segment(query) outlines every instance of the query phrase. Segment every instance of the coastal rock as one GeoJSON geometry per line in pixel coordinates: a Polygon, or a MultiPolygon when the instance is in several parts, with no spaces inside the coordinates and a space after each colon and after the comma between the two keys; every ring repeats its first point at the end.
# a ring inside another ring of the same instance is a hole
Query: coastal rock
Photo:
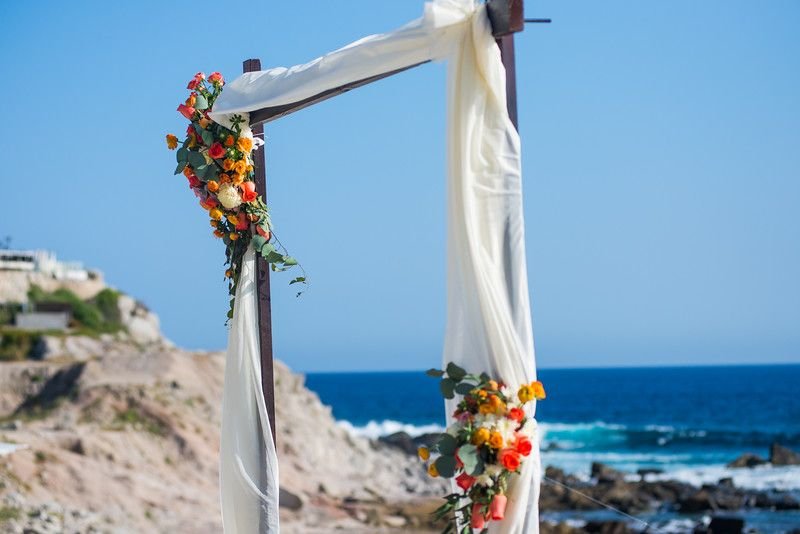
{"type": "Polygon", "coordinates": [[[730,468],[751,468],[760,465],[766,464],[768,460],[766,460],[756,454],[748,453],[743,454],[735,460],[726,465],[730,468]]]}
{"type": "Polygon", "coordinates": [[[593,462],[591,465],[591,477],[601,483],[611,483],[617,481],[624,480],[625,474],[604,464],[597,462],[593,462]]]}
{"type": "Polygon", "coordinates": [[[770,463],[775,466],[779,466],[800,465],[800,453],[794,451],[777,443],[773,443],[770,448],[770,463]]]}
{"type": "Polygon", "coordinates": [[[707,526],[700,525],[694,530],[694,534],[742,534],[744,531],[745,522],[743,519],[736,517],[728,517],[718,516],[712,518],[710,522],[707,526]]]}
{"type": "Polygon", "coordinates": [[[606,534],[628,534],[633,532],[624,521],[590,521],[583,527],[583,531],[587,533],[606,534]]]}
{"type": "Polygon", "coordinates": [[[415,455],[417,450],[417,446],[413,438],[408,433],[401,431],[389,435],[380,437],[379,441],[387,445],[398,449],[410,455],[415,455]]]}

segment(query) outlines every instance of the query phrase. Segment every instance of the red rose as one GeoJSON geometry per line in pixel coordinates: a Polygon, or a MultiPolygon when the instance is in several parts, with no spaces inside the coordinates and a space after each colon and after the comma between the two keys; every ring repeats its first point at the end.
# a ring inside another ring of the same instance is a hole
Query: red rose
{"type": "Polygon", "coordinates": [[[190,187],[193,188],[200,186],[203,183],[193,174],[187,177],[189,182],[190,187]]]}
{"type": "Polygon", "coordinates": [[[242,194],[242,200],[249,203],[255,200],[258,196],[255,189],[255,183],[251,181],[246,181],[241,184],[242,194]]]}
{"type": "Polygon", "coordinates": [[[208,151],[209,156],[215,159],[220,159],[224,157],[226,152],[225,148],[218,142],[214,142],[210,147],[208,151]]]}
{"type": "Polygon", "coordinates": [[[238,220],[235,227],[237,231],[248,230],[250,222],[246,214],[243,211],[238,213],[238,220]]]}
{"type": "Polygon", "coordinates": [[[515,472],[519,468],[521,463],[521,459],[520,455],[516,450],[507,448],[506,449],[502,449],[498,455],[498,459],[505,469],[511,472],[515,472]]]}
{"type": "Polygon", "coordinates": [[[217,206],[218,202],[215,197],[209,195],[206,199],[202,200],[201,199],[200,205],[205,209],[209,210],[217,206]]]}
{"type": "Polygon", "coordinates": [[[181,113],[186,119],[192,120],[193,116],[196,111],[194,107],[191,107],[184,104],[180,104],[176,110],[181,113]]]}
{"type": "Polygon", "coordinates": [[[188,84],[187,89],[193,90],[197,88],[200,84],[203,79],[205,79],[205,75],[201,72],[198,72],[188,84]]]}
{"type": "Polygon", "coordinates": [[[507,417],[517,422],[521,422],[525,416],[525,411],[517,407],[512,407],[508,412],[507,417]]]}
{"type": "Polygon", "coordinates": [[[500,494],[496,494],[493,499],[490,505],[490,512],[492,520],[503,520],[507,502],[507,496],[500,494]]]}
{"type": "Polygon", "coordinates": [[[471,487],[475,480],[475,478],[469,475],[465,472],[462,472],[456,479],[456,483],[462,490],[466,491],[471,487]]]}
{"type": "Polygon", "coordinates": [[[222,75],[218,72],[212,72],[208,77],[208,81],[215,84],[219,83],[220,84],[224,83],[224,80],[222,75]]]}
{"type": "Polygon", "coordinates": [[[528,437],[518,433],[515,445],[515,450],[523,456],[527,456],[531,453],[532,449],[532,443],[528,437]]]}

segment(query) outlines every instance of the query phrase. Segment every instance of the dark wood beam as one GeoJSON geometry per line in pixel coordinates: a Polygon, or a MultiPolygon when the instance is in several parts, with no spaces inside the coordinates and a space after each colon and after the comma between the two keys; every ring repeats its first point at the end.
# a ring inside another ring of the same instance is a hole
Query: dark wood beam
{"type": "MultiPolygon", "coordinates": [[[[498,44],[504,53],[504,64],[507,70],[507,88],[514,87],[513,98],[509,94],[509,112],[516,127],[516,84],[514,66],[513,34],[524,30],[524,11],[523,0],[487,0],[487,11],[492,27],[493,35],[497,38],[498,44]],[[512,70],[509,75],[509,64],[512,70]]],[[[279,106],[261,108],[250,112],[250,125],[261,124],[272,121],[336,96],[429,62],[426,61],[352,82],[330,89],[302,100],[279,106]]]]}
{"type": "MultiPolygon", "coordinates": [[[[261,385],[271,429],[273,442],[276,442],[275,399],[274,384],[273,345],[271,314],[271,296],[269,263],[261,256],[256,255],[256,278],[259,344],[260,350],[261,385]]],[[[266,145],[253,152],[253,161],[255,177],[256,191],[267,201],[265,155],[266,145]]],[[[253,72],[261,70],[261,63],[259,59],[248,59],[243,62],[243,72],[253,72]]],[[[263,137],[263,124],[252,124],[253,135],[263,137]]]]}

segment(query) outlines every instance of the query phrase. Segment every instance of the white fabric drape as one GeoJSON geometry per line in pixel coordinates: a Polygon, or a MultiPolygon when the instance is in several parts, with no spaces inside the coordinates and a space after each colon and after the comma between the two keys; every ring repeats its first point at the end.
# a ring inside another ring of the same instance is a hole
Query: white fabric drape
{"type": "MultiPolygon", "coordinates": [[[[216,104],[212,119],[222,121],[234,114],[244,114],[259,108],[293,103],[341,85],[429,60],[448,59],[448,306],[443,358],[474,372],[487,372],[513,386],[535,380],[534,349],[526,270],[521,185],[520,139],[506,111],[505,73],[484,6],[471,0],[436,0],[426,4],[423,17],[394,32],[367,37],[306,64],[245,74],[226,86],[216,104]]],[[[491,534],[529,534],[538,532],[538,498],[541,468],[537,447],[510,488],[505,521],[489,523],[491,534]]],[[[257,521],[257,493],[240,491],[234,496],[224,495],[231,488],[223,485],[223,503],[231,504],[224,519],[226,533],[258,532],[257,521]],[[233,523],[232,516],[244,522],[233,523]],[[238,514],[240,506],[247,513],[238,514]]],[[[241,464],[248,480],[266,484],[257,488],[262,495],[276,499],[266,507],[277,506],[277,477],[262,478],[246,464],[241,464]]],[[[260,413],[225,413],[247,424],[266,420],[260,391],[250,391],[259,401],[251,403],[260,413]]],[[[255,315],[249,325],[239,325],[245,314],[234,316],[234,328],[256,330],[255,315]]],[[[263,431],[253,428],[247,437],[242,429],[241,439],[264,441],[263,431]]],[[[229,449],[222,449],[223,464],[232,462],[229,449]]],[[[274,461],[274,449],[267,449],[267,463],[274,461]]],[[[249,305],[237,298],[237,308],[249,305]]],[[[447,402],[448,422],[453,406],[447,402]]],[[[242,274],[242,283],[253,283],[242,274]]],[[[235,347],[233,331],[230,346],[235,347]]],[[[229,392],[226,373],[226,399],[229,392]]]]}
{"type": "Polygon", "coordinates": [[[278,461],[261,386],[261,373],[258,328],[257,298],[255,276],[255,255],[252,248],[246,252],[236,294],[236,303],[230,330],[225,370],[220,455],[220,479],[222,515],[225,532],[231,534],[271,534],[279,532],[279,516],[278,461]]]}

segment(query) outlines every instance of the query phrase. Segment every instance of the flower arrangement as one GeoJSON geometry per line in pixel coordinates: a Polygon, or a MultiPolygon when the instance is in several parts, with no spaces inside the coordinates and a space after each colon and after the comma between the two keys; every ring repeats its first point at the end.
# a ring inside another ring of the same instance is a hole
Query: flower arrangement
{"type": "Polygon", "coordinates": [[[521,385],[515,392],[501,381],[495,380],[485,373],[479,375],[471,374],[450,362],[444,371],[432,369],[427,372],[429,376],[441,378],[440,389],[445,399],[454,399],[456,394],[463,396],[452,416],[457,420],[438,439],[434,447],[419,447],[418,453],[421,459],[426,462],[428,473],[434,477],[454,478],[459,490],[446,496],[445,503],[433,513],[436,520],[447,518],[448,522],[442,534],[455,534],[461,525],[460,533],[468,533],[472,529],[487,533],[489,522],[503,520],[507,501],[506,495],[510,478],[519,473],[526,458],[532,453],[536,422],[527,413],[526,406],[534,400],[542,400],[546,396],[542,383],[538,381],[521,385]]]}
{"type": "MultiPolygon", "coordinates": [[[[183,173],[202,208],[208,212],[214,235],[226,244],[226,276],[231,297],[228,319],[232,318],[235,294],[242,267],[242,258],[250,244],[268,262],[273,271],[281,271],[298,264],[296,260],[288,255],[272,231],[270,216],[263,198],[256,190],[252,153],[263,141],[254,138],[248,123],[241,115],[234,115],[227,126],[209,119],[209,114],[225,83],[222,75],[218,71],[206,76],[199,71],[187,85],[190,95],[176,110],[190,122],[182,143],[173,133],[166,136],[167,148],[176,151],[177,167],[174,174],[183,173]]],[[[304,275],[291,279],[290,284],[307,282],[304,275]]]]}

